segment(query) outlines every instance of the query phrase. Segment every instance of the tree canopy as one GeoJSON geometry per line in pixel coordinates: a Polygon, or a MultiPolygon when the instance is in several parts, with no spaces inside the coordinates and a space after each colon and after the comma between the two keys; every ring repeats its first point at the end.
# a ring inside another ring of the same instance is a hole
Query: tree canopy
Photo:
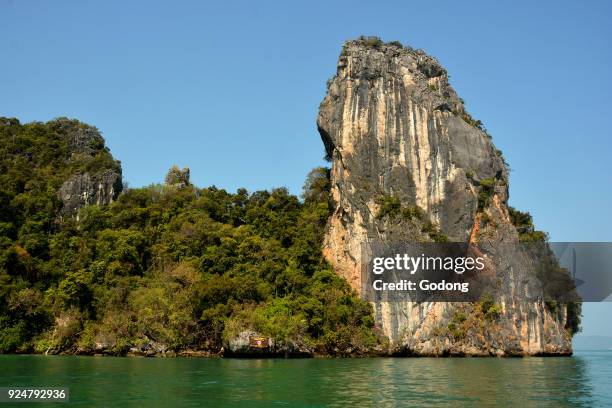
{"type": "Polygon", "coordinates": [[[360,300],[344,280],[337,276],[323,258],[321,250],[324,227],[330,213],[328,169],[315,169],[308,177],[302,201],[283,188],[250,193],[241,188],[234,194],[215,187],[198,188],[189,183],[188,170],[171,169],[169,183],[124,190],[116,201],[106,206],[84,206],[75,218],[58,218],[62,204],[57,195],[58,186],[72,174],[110,168],[120,171],[120,163],[113,159],[96,129],[68,119],[22,125],[15,119],[0,118],[0,352],[89,352],[104,343],[113,353],[123,354],[131,347],[156,341],[175,351],[189,348],[215,351],[242,330],[253,330],[281,341],[297,343],[328,354],[365,350],[383,341],[374,325],[371,306],[360,300]]]}

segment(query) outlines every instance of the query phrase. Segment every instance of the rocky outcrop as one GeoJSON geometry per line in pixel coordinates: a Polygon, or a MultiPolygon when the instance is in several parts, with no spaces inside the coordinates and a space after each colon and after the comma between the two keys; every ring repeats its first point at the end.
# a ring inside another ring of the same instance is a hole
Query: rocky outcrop
{"type": "Polygon", "coordinates": [[[261,356],[311,357],[315,355],[314,351],[305,346],[301,346],[293,342],[281,342],[251,330],[246,330],[239,333],[234,337],[228,340],[224,348],[224,355],[230,356],[256,357],[261,356]]]}
{"type": "Polygon", "coordinates": [[[177,165],[173,165],[166,175],[165,180],[165,184],[173,187],[178,189],[182,189],[186,187],[191,185],[190,178],[190,169],[187,167],[185,167],[181,170],[177,165]]]}
{"type": "Polygon", "coordinates": [[[335,209],[328,223],[324,246],[325,255],[335,269],[357,290],[361,290],[361,264],[375,245],[411,241],[432,241],[443,235],[451,241],[479,243],[482,250],[507,260],[506,264],[493,264],[493,272],[500,283],[499,290],[495,295],[495,318],[491,318],[482,304],[456,303],[374,302],[376,320],[390,340],[395,351],[423,355],[482,355],[571,354],[571,334],[567,328],[567,315],[565,306],[552,308],[541,302],[528,302],[526,297],[512,291],[516,283],[525,279],[533,281],[533,291],[541,290],[541,283],[533,276],[527,255],[505,253],[498,243],[516,243],[520,238],[510,219],[508,200],[508,171],[502,157],[484,128],[466,112],[463,102],[449,84],[447,71],[435,59],[420,51],[394,43],[386,44],[372,37],[345,43],[340,56],[336,74],[328,83],[327,93],[320,107],[317,123],[328,157],[332,160],[331,181],[335,209]],[[425,215],[417,221],[400,217],[379,217],[384,198],[392,197],[404,208],[410,208],[425,215]]]}
{"type": "Polygon", "coordinates": [[[66,144],[66,165],[75,167],[76,172],[68,177],[60,187],[58,193],[63,203],[62,215],[78,217],[78,210],[82,207],[88,205],[105,205],[114,201],[123,188],[120,163],[113,159],[98,129],[78,121],[65,118],[60,118],[48,123],[66,144]]]}
{"type": "Polygon", "coordinates": [[[63,203],[62,211],[66,215],[73,215],[78,217],[78,210],[85,205],[106,205],[111,203],[122,189],[121,175],[113,170],[108,170],[92,175],[88,173],[76,174],[72,176],[62,184],[59,190],[59,195],[63,203]]]}

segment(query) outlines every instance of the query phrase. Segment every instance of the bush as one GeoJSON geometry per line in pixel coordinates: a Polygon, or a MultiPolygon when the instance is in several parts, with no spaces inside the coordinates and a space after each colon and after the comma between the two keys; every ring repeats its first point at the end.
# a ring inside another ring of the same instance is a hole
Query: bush
{"type": "Polygon", "coordinates": [[[402,208],[401,213],[402,218],[409,220],[424,220],[426,217],[426,215],[420,207],[416,206],[407,206],[402,208]]]}
{"type": "Polygon", "coordinates": [[[391,195],[386,194],[382,196],[376,201],[379,206],[377,217],[378,219],[382,219],[386,217],[393,218],[400,214],[401,208],[401,203],[398,197],[391,195]]]}
{"type": "Polygon", "coordinates": [[[567,316],[566,327],[572,335],[578,333],[581,329],[582,308],[582,304],[579,302],[570,302],[566,305],[567,309],[567,316]]]}
{"type": "Polygon", "coordinates": [[[481,180],[479,184],[480,188],[478,196],[478,209],[481,211],[485,209],[488,206],[493,195],[496,182],[496,179],[493,177],[481,180]]]}
{"type": "Polygon", "coordinates": [[[452,318],[447,327],[448,330],[455,340],[460,340],[466,337],[468,329],[466,326],[468,325],[467,321],[467,317],[464,311],[460,310],[456,310],[452,318]]]}
{"type": "MultiPolygon", "coordinates": [[[[13,326],[7,327],[1,327],[5,325],[1,325],[0,334],[0,353],[9,353],[13,352],[17,350],[29,340],[29,336],[26,329],[26,322],[22,321],[13,326]]],[[[2,323],[1,319],[0,323],[2,323]]]]}
{"type": "Polygon", "coordinates": [[[528,212],[521,212],[512,207],[509,207],[510,220],[515,227],[519,235],[519,240],[522,242],[544,242],[548,240],[548,235],[542,231],[535,230],[532,217],[528,212]]]}
{"type": "Polygon", "coordinates": [[[366,46],[371,47],[377,48],[383,45],[385,43],[378,37],[374,36],[370,36],[366,37],[367,36],[362,36],[358,39],[363,42],[366,46]]]}
{"type": "Polygon", "coordinates": [[[428,220],[423,223],[420,231],[426,234],[435,242],[448,242],[447,236],[441,232],[437,226],[428,220]]]}
{"type": "Polygon", "coordinates": [[[302,196],[305,203],[327,203],[329,196],[329,192],[331,188],[330,175],[330,168],[319,167],[312,170],[308,175],[304,184],[302,196]]]}
{"type": "Polygon", "coordinates": [[[494,301],[493,297],[489,294],[484,294],[479,303],[480,309],[484,316],[488,320],[492,320],[497,319],[501,315],[502,311],[501,306],[494,301]]]}
{"type": "Polygon", "coordinates": [[[448,242],[447,236],[440,231],[437,225],[428,220],[425,213],[417,206],[402,206],[400,200],[396,196],[390,195],[382,195],[377,201],[379,208],[376,218],[380,220],[387,218],[388,219],[393,219],[399,216],[404,220],[413,221],[421,224],[421,232],[425,234],[435,242],[448,242]]]}

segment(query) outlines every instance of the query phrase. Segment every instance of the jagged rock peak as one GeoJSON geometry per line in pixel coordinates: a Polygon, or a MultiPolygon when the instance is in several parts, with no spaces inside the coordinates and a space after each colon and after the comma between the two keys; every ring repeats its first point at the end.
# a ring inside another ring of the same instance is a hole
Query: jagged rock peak
{"type": "Polygon", "coordinates": [[[394,43],[383,43],[379,40],[367,37],[345,43],[339,58],[336,75],[328,82],[328,92],[321,104],[317,124],[327,155],[332,161],[332,191],[340,209],[361,207],[366,225],[377,211],[377,199],[382,195],[395,195],[402,203],[420,207],[451,239],[463,241],[469,236],[477,208],[477,185],[480,180],[495,178],[494,188],[502,203],[506,203],[508,173],[503,159],[480,122],[475,120],[465,112],[463,102],[448,82],[447,72],[436,59],[417,50],[394,43]]]}
{"type": "Polygon", "coordinates": [[[390,61],[395,61],[395,66],[403,65],[409,68],[411,72],[415,73],[420,72],[426,79],[442,77],[448,77],[446,69],[440,64],[436,58],[428,55],[422,50],[403,45],[396,41],[386,43],[376,37],[362,37],[356,40],[348,40],[343,46],[340,56],[339,65],[343,63],[343,57],[356,56],[367,56],[369,64],[368,69],[368,73],[375,74],[377,70],[388,67],[383,62],[390,61]]]}
{"type": "Polygon", "coordinates": [[[191,185],[190,180],[190,169],[187,167],[185,167],[181,170],[177,165],[173,165],[168,172],[165,178],[165,184],[181,189],[191,185]]]}

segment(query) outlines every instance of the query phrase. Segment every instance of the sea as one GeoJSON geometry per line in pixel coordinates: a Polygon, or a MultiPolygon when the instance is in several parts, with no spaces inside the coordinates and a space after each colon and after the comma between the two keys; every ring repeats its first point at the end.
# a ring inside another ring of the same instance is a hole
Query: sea
{"type": "Polygon", "coordinates": [[[0,403],[0,408],[11,406],[132,407],[402,407],[436,406],[469,407],[475,406],[516,407],[612,406],[612,350],[578,351],[571,357],[482,358],[385,358],[239,359],[217,358],[141,358],[23,355],[0,355],[0,387],[64,388],[68,390],[69,402],[0,403]]]}

